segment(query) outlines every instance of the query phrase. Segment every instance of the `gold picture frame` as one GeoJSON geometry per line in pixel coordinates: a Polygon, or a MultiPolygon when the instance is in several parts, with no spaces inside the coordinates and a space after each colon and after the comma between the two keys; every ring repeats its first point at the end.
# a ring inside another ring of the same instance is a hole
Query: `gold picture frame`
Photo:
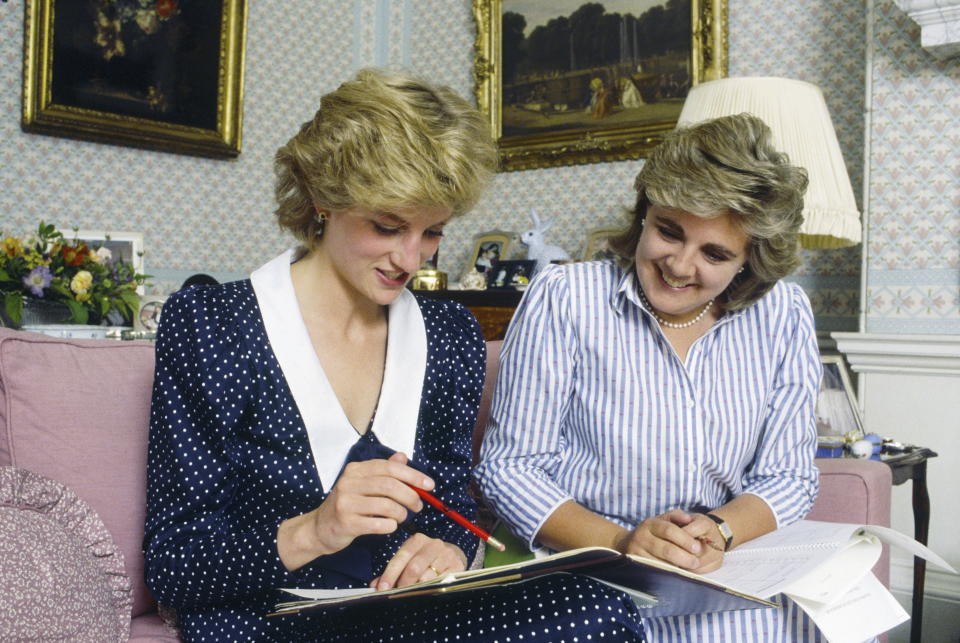
{"type": "MultiPolygon", "coordinates": [[[[478,106],[487,117],[500,152],[501,169],[505,171],[642,158],[674,127],[689,86],[727,76],[727,0],[682,0],[690,5],[690,49],[670,50],[670,56],[640,56],[649,46],[667,46],[671,43],[652,45],[638,37],[639,30],[619,29],[609,36],[630,43],[631,61],[593,67],[577,66],[571,27],[568,71],[542,69],[550,60],[545,46],[539,73],[516,76],[519,61],[504,55],[504,12],[526,7],[540,12],[550,4],[534,0],[473,0],[473,12],[477,27],[474,73],[478,106]],[[511,77],[506,100],[503,86],[505,61],[511,77]],[[615,110],[618,99],[623,109],[615,110]]],[[[517,43],[535,39],[518,31],[520,22],[511,17],[507,40],[510,51],[522,51],[517,43]]],[[[623,25],[638,24],[645,16],[637,5],[640,16],[622,17],[623,25]]],[[[557,34],[533,42],[557,42],[557,34]]]]}
{"type": "Polygon", "coordinates": [[[606,259],[614,257],[607,243],[610,238],[623,232],[625,228],[621,227],[606,226],[589,230],[587,234],[587,238],[581,258],[582,261],[594,261],[606,259]]]}
{"type": "Polygon", "coordinates": [[[480,233],[474,237],[473,247],[470,252],[466,266],[467,273],[473,268],[485,274],[489,273],[491,268],[499,262],[508,259],[510,250],[515,237],[515,233],[498,229],[480,233]]]}
{"type": "Polygon", "coordinates": [[[242,109],[246,0],[224,0],[196,3],[159,0],[147,9],[64,0],[25,0],[22,128],[29,132],[217,158],[234,158],[240,153],[242,134],[242,109]]]}

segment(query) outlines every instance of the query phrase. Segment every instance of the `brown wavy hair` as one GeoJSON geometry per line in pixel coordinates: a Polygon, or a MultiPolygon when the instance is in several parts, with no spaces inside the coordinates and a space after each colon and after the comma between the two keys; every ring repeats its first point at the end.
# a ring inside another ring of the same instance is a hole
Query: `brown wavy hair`
{"type": "Polygon", "coordinates": [[[634,181],[637,197],[629,228],[610,240],[610,246],[624,265],[632,265],[649,204],[681,209],[697,216],[708,218],[724,213],[732,214],[748,236],[747,258],[743,272],[736,276],[718,301],[727,311],[748,307],[768,292],[778,280],[791,273],[799,264],[799,229],[802,223],[803,196],[808,182],[806,170],[789,163],[787,156],[774,148],[769,127],[760,119],[748,113],[712,119],[672,131],[651,154],[634,181]]]}

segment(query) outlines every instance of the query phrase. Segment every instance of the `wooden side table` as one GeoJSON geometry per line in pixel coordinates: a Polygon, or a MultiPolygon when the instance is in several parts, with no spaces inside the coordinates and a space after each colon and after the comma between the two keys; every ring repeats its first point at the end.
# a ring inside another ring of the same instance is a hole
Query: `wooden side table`
{"type": "MultiPolygon", "coordinates": [[[[892,455],[882,455],[880,460],[891,468],[893,486],[912,480],[912,507],[914,518],[914,538],[926,546],[929,534],[930,506],[926,477],[926,461],[939,455],[925,447],[916,447],[910,452],[892,455]]],[[[915,556],[912,601],[911,626],[911,643],[921,643],[926,560],[915,556]]]]}

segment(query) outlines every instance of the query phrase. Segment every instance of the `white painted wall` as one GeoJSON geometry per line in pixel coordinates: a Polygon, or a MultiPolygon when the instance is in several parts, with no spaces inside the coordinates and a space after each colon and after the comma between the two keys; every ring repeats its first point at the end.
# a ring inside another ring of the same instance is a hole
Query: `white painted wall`
{"type": "MultiPolygon", "coordinates": [[[[864,333],[835,333],[839,349],[846,354],[860,381],[859,390],[866,430],[909,443],[927,447],[938,453],[938,457],[927,461],[927,479],[931,511],[929,546],[960,570],[960,409],[960,336],[881,335],[864,333]]],[[[960,576],[927,566],[922,641],[957,643],[960,639],[960,576]]],[[[891,552],[891,590],[910,612],[913,578],[913,559],[895,550],[891,552]]],[[[892,527],[905,534],[914,534],[911,482],[893,488],[892,507],[892,527]]],[[[908,622],[891,632],[890,642],[909,641],[908,622]]]]}

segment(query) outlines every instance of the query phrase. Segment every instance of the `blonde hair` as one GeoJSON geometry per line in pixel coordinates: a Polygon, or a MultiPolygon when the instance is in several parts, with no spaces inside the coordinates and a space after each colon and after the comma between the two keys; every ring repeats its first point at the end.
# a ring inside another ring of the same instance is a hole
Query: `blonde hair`
{"type": "Polygon", "coordinates": [[[447,87],[435,87],[404,73],[367,69],[322,98],[319,110],[275,155],[277,222],[311,248],[323,228],[316,218],[316,208],[338,210],[360,205],[374,209],[388,209],[407,206],[429,206],[450,207],[456,216],[470,210],[497,167],[497,153],[486,122],[477,110],[447,87]]]}
{"type": "Polygon", "coordinates": [[[709,120],[671,132],[646,161],[635,180],[637,198],[630,227],[609,244],[624,264],[633,263],[647,209],[651,203],[680,209],[700,217],[711,217],[724,212],[731,213],[748,236],[747,258],[743,271],[731,283],[718,302],[727,310],[743,309],[759,299],[780,279],[791,273],[799,264],[799,229],[802,222],[803,195],[808,184],[805,169],[790,164],[787,156],[773,148],[769,127],[758,118],[748,113],[709,120]]]}

